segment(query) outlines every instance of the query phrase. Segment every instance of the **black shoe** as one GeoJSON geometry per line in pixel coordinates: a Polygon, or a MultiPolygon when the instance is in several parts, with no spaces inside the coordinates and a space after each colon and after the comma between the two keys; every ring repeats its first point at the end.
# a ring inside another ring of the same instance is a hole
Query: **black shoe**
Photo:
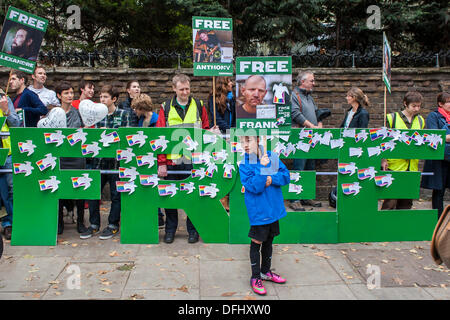
{"type": "Polygon", "coordinates": [[[118,233],[119,229],[119,228],[111,226],[109,226],[104,229],[99,237],[100,240],[105,240],[109,239],[113,237],[118,233]]]}
{"type": "Polygon", "coordinates": [[[171,232],[167,233],[166,233],[164,237],[164,242],[169,244],[172,243],[173,243],[175,234],[173,233],[169,233],[171,232]]]}
{"type": "Polygon", "coordinates": [[[88,228],[87,228],[86,232],[85,232],[80,235],[80,239],[87,239],[91,238],[94,234],[98,233],[99,229],[95,229],[91,226],[88,228]]]}
{"type": "Polygon", "coordinates": [[[6,227],[5,226],[4,231],[5,239],[7,240],[11,240],[12,231],[12,227],[10,226],[6,227]]]}
{"type": "Polygon", "coordinates": [[[321,202],[315,202],[311,200],[300,200],[301,204],[304,206],[321,207],[322,207],[322,206],[321,202]]]}
{"type": "Polygon", "coordinates": [[[83,223],[78,222],[77,225],[77,229],[78,233],[82,234],[83,233],[87,232],[88,230],[89,229],[85,227],[83,223]]]}
{"type": "Polygon", "coordinates": [[[190,233],[188,239],[188,243],[195,243],[199,241],[199,234],[196,232],[192,233],[190,233]]]}

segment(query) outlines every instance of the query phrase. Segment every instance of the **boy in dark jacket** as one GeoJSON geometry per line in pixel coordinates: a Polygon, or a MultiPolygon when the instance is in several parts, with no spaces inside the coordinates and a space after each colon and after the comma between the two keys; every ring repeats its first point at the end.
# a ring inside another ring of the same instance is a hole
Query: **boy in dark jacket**
{"type": "Polygon", "coordinates": [[[272,244],[274,237],[280,234],[278,220],[286,216],[281,186],[288,184],[290,180],[289,171],[274,153],[270,152],[266,153],[261,151],[259,144],[259,137],[247,137],[241,137],[241,143],[245,153],[245,157],[239,166],[241,182],[245,189],[245,202],[251,227],[249,233],[251,239],[250,250],[250,257],[252,273],[250,283],[254,292],[260,295],[265,295],[266,291],[261,280],[266,280],[278,283],[284,283],[287,281],[271,271],[272,244]]]}

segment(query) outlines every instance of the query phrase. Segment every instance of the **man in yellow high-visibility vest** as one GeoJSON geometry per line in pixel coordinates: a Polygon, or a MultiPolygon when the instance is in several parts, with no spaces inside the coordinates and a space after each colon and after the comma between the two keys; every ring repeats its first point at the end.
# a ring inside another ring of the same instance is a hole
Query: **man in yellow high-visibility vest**
{"type": "MultiPolygon", "coordinates": [[[[400,129],[425,129],[425,120],[419,114],[423,98],[419,92],[411,91],[404,96],[403,103],[404,109],[400,112],[391,113],[386,116],[389,128],[400,129]]],[[[382,159],[381,164],[382,170],[403,171],[418,171],[418,159],[382,159]]],[[[380,210],[405,209],[411,209],[413,203],[412,199],[385,199],[380,210]]]]}
{"type": "MultiPolygon", "coordinates": [[[[209,123],[207,111],[202,101],[191,97],[190,92],[190,80],[188,76],[183,74],[178,74],[173,77],[172,84],[175,96],[164,102],[161,106],[156,127],[162,127],[195,128],[209,129],[209,123]]],[[[180,155],[170,154],[166,155],[158,155],[158,176],[163,177],[169,180],[181,180],[185,179],[190,175],[182,174],[168,174],[167,170],[184,171],[191,171],[192,167],[192,163],[180,155]]],[[[176,209],[165,209],[166,217],[164,242],[169,243],[173,243],[178,223],[178,213],[176,209]]],[[[199,238],[198,233],[189,218],[187,218],[186,224],[189,235],[188,242],[193,243],[198,242],[199,238]]]]}
{"type": "MultiPolygon", "coordinates": [[[[12,173],[6,173],[0,172],[0,196],[6,211],[7,215],[2,218],[2,229],[6,239],[11,240],[12,228],[13,200],[13,178],[12,173]]],[[[0,88],[0,117],[6,117],[6,121],[1,129],[1,133],[4,134],[9,132],[9,127],[16,127],[20,125],[20,119],[15,110],[11,99],[5,95],[4,91],[0,88]]],[[[2,135],[0,138],[2,142],[1,148],[9,149],[8,156],[4,165],[0,167],[0,169],[12,169],[11,150],[11,141],[9,135],[2,135]]]]}

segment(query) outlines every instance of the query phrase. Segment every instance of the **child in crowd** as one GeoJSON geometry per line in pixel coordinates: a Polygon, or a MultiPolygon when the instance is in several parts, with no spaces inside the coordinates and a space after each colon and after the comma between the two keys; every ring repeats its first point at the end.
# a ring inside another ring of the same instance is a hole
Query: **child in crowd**
{"type": "Polygon", "coordinates": [[[246,136],[241,138],[241,143],[245,153],[245,157],[239,166],[241,182],[245,189],[245,202],[251,227],[249,233],[251,239],[250,250],[250,257],[252,274],[250,284],[254,292],[260,295],[264,295],[267,293],[261,280],[266,280],[278,283],[285,283],[286,280],[271,271],[272,245],[274,237],[280,234],[279,225],[279,220],[287,215],[282,194],[281,186],[288,184],[290,180],[289,171],[274,153],[270,152],[266,153],[262,151],[259,145],[259,137],[252,137],[246,136]]]}

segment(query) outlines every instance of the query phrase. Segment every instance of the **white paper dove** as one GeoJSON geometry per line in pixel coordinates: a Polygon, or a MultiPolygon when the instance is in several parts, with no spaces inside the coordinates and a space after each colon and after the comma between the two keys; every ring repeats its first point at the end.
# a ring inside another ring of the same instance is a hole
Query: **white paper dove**
{"type": "Polygon", "coordinates": [[[20,153],[27,153],[27,156],[29,156],[34,153],[34,149],[36,148],[36,145],[33,144],[32,140],[26,140],[26,142],[19,142],[18,145],[20,153]]]}

